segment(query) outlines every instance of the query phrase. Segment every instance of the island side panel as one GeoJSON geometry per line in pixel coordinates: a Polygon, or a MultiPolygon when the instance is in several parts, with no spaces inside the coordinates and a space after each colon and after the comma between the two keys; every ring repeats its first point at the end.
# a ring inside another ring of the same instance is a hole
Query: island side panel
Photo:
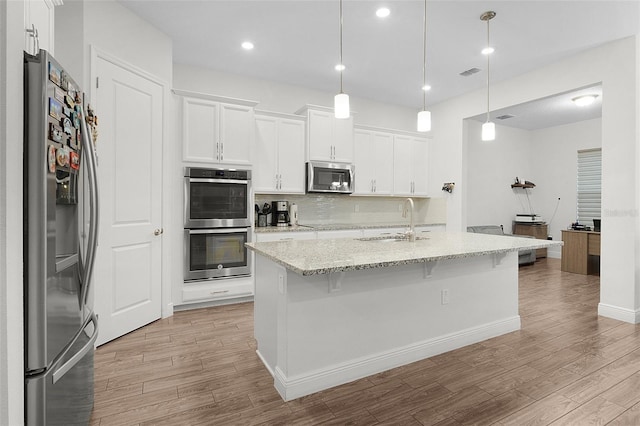
{"type": "Polygon", "coordinates": [[[434,262],[345,272],[341,279],[341,289],[330,292],[329,275],[303,276],[287,270],[284,294],[278,294],[278,349],[275,373],[276,386],[285,400],[289,400],[502,334],[519,329],[517,252],[505,254],[480,256],[434,262]],[[442,305],[442,290],[449,290],[449,302],[442,305]]]}
{"type": "MultiPolygon", "coordinates": [[[[254,334],[257,344],[257,354],[273,376],[276,365],[277,356],[278,304],[285,302],[279,299],[279,287],[284,295],[284,285],[286,274],[286,269],[261,255],[256,254],[254,304],[254,334]]],[[[283,314],[286,310],[286,306],[282,306],[283,314]]]]}

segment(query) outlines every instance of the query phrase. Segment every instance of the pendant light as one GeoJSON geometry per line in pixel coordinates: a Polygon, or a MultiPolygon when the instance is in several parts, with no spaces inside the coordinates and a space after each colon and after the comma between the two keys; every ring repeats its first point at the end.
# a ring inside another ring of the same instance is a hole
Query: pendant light
{"type": "Polygon", "coordinates": [[[490,141],[495,140],[495,123],[491,122],[489,117],[490,111],[489,101],[490,97],[489,95],[490,77],[490,56],[494,49],[490,47],[490,42],[489,21],[495,17],[496,13],[493,11],[487,11],[482,14],[480,18],[482,21],[486,21],[487,25],[487,47],[482,51],[487,57],[487,71],[486,75],[487,95],[487,113],[486,122],[482,126],[482,141],[490,141]]]}
{"type": "Polygon", "coordinates": [[[343,13],[342,0],[340,0],[340,94],[335,95],[334,102],[334,112],[335,118],[344,119],[349,118],[350,114],[349,100],[349,96],[343,92],[343,72],[344,68],[343,57],[343,13]]]}
{"type": "Polygon", "coordinates": [[[427,0],[425,0],[424,3],[423,42],[423,84],[422,88],[423,96],[423,109],[417,115],[417,132],[427,132],[431,130],[431,112],[426,110],[426,93],[427,89],[426,78],[426,68],[427,64],[426,60],[427,44],[427,0]]]}

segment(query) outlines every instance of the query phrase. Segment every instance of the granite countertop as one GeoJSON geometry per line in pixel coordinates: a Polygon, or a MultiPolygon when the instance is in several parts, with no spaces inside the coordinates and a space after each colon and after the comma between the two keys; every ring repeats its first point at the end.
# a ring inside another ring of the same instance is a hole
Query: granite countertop
{"type": "Polygon", "coordinates": [[[385,267],[432,261],[461,258],[516,251],[520,249],[536,249],[562,245],[562,241],[554,241],[474,233],[434,232],[428,237],[413,242],[405,241],[392,241],[388,238],[378,237],[364,239],[342,238],[338,239],[261,242],[245,243],[248,248],[303,276],[325,274],[337,272],[385,267]]]}
{"type": "MultiPolygon", "coordinates": [[[[254,227],[255,233],[295,232],[314,231],[341,230],[373,229],[386,228],[399,228],[408,227],[408,223],[381,223],[349,224],[345,223],[321,224],[303,224],[279,227],[280,226],[254,227]]],[[[415,228],[430,226],[444,226],[444,223],[424,223],[420,224],[415,224],[415,228]]]]}

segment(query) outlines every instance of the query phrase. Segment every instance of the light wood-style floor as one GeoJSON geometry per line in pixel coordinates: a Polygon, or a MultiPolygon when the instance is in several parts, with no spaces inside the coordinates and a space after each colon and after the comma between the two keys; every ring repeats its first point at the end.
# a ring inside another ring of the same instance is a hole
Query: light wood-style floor
{"type": "Polygon", "coordinates": [[[521,330],[286,403],[282,401],[273,386],[273,380],[256,356],[253,335],[253,305],[249,303],[181,312],[168,319],[160,320],[98,348],[96,355],[96,394],[92,425],[316,425],[392,425],[456,425],[460,424],[535,425],[640,425],[640,327],[598,316],[599,277],[562,273],[558,259],[546,259],[520,269],[520,298],[521,330]]]}

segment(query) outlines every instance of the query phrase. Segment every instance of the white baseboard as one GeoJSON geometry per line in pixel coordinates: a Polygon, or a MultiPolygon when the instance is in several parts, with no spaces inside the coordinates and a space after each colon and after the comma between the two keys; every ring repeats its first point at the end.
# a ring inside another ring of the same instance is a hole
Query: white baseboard
{"type": "Polygon", "coordinates": [[[262,354],[261,354],[259,350],[256,350],[256,353],[261,361],[267,369],[269,373],[272,377],[276,374],[274,372],[272,369],[266,361],[262,354]]]}
{"type": "Polygon", "coordinates": [[[598,305],[598,315],[599,315],[630,323],[635,324],[640,323],[640,310],[633,310],[616,306],[600,303],[598,305]]]}
{"type": "MultiPolygon", "coordinates": [[[[520,316],[516,316],[507,319],[490,323],[420,342],[396,349],[332,366],[318,371],[313,371],[293,377],[287,377],[280,367],[276,365],[274,377],[275,387],[285,401],[291,400],[394,368],[504,334],[521,329],[520,316]]],[[[258,355],[266,366],[263,358],[258,351],[258,355]]]]}

